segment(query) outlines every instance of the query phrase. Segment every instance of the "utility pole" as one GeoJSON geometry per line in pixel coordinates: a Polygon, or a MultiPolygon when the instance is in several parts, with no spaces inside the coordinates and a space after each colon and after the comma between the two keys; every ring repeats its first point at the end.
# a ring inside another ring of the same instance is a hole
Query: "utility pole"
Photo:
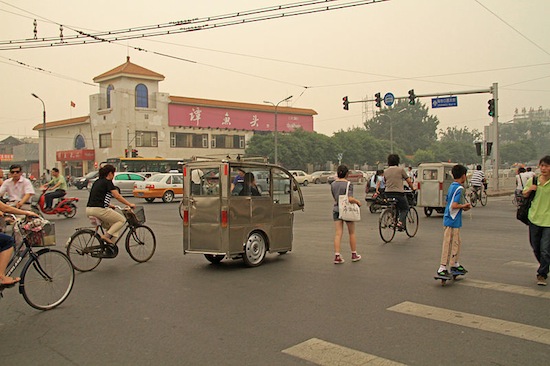
{"type": "Polygon", "coordinates": [[[499,155],[499,133],[498,110],[498,83],[493,83],[491,90],[494,101],[494,113],[493,118],[494,138],[492,150],[494,158],[493,173],[493,178],[495,182],[495,191],[499,191],[499,166],[500,162],[499,155]]]}

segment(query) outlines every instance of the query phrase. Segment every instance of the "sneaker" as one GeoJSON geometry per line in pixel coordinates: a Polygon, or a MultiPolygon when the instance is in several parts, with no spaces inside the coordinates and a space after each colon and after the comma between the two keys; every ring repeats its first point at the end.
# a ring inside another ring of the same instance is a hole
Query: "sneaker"
{"type": "Polygon", "coordinates": [[[345,261],[340,255],[336,255],[334,260],[334,264],[340,264],[345,262],[345,261]]]}
{"type": "Polygon", "coordinates": [[[361,255],[360,255],[356,253],[352,253],[352,262],[360,261],[361,259],[361,255]]]}
{"type": "Polygon", "coordinates": [[[437,275],[441,277],[444,277],[450,279],[451,277],[451,276],[447,270],[448,269],[443,269],[445,270],[439,271],[438,270],[437,275]]]}
{"type": "Polygon", "coordinates": [[[537,275],[537,285],[542,286],[547,286],[547,282],[546,278],[545,278],[541,275],[537,275]]]}
{"type": "Polygon", "coordinates": [[[468,272],[462,265],[457,266],[459,267],[451,267],[451,272],[457,272],[461,274],[464,274],[468,272]]]}

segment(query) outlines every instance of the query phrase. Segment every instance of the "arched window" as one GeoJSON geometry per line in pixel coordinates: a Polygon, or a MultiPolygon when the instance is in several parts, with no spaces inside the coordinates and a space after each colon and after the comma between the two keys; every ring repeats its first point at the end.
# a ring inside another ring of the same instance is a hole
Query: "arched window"
{"type": "Polygon", "coordinates": [[[83,136],[79,134],[79,135],[76,136],[74,142],[74,148],[78,150],[83,149],[87,146],[86,145],[85,140],[83,136]]]}
{"type": "Polygon", "coordinates": [[[136,107],[141,108],[148,108],[148,92],[147,87],[143,84],[138,84],[136,87],[136,93],[135,91],[136,99],[136,107]]]}
{"type": "Polygon", "coordinates": [[[111,108],[111,93],[114,89],[114,87],[113,85],[109,85],[107,88],[106,95],[107,107],[108,109],[111,108]]]}

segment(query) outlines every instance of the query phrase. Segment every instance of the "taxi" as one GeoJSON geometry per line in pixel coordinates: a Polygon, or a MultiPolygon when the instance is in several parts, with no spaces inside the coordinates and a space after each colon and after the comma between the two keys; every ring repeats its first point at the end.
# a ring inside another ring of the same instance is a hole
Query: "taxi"
{"type": "Polygon", "coordinates": [[[173,201],[174,199],[183,197],[183,175],[180,173],[162,173],[154,175],[142,182],[135,182],[133,190],[133,196],[137,198],[142,198],[148,202],[152,202],[156,199],[162,199],[163,202],[168,203],[173,201]]]}

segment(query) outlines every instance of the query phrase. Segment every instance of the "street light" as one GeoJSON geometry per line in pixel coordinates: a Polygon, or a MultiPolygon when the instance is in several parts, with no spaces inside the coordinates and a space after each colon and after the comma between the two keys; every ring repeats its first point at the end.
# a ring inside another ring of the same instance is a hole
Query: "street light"
{"type": "MultiPolygon", "coordinates": [[[[390,153],[393,154],[393,124],[390,115],[386,114],[380,114],[380,116],[384,116],[389,118],[388,119],[390,124],[390,153]]],[[[407,110],[407,108],[403,108],[397,112],[399,114],[407,110]]]]}
{"type": "Polygon", "coordinates": [[[264,103],[270,104],[274,106],[275,110],[274,115],[275,113],[274,122],[274,160],[275,164],[278,164],[278,130],[277,115],[277,111],[279,104],[292,98],[293,96],[291,95],[275,104],[272,102],[268,101],[264,101],[264,103]]]}
{"type": "Polygon", "coordinates": [[[33,97],[37,98],[38,99],[42,102],[43,108],[43,159],[42,172],[45,172],[47,168],[46,149],[46,113],[45,104],[43,100],[35,94],[31,93],[33,97]]]}

